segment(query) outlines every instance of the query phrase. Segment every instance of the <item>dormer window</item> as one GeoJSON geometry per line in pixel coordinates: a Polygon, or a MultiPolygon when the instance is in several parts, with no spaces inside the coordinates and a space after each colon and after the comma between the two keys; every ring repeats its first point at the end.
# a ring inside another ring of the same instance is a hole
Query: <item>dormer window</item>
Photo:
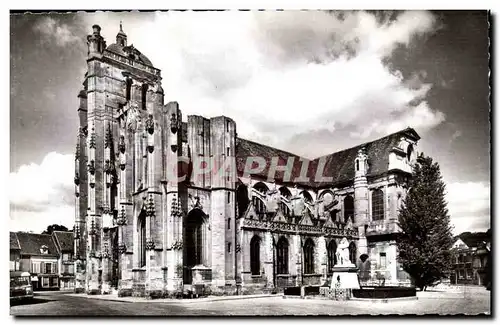
{"type": "Polygon", "coordinates": [[[42,245],[40,248],[40,253],[43,254],[48,254],[48,247],[46,245],[42,245]]]}

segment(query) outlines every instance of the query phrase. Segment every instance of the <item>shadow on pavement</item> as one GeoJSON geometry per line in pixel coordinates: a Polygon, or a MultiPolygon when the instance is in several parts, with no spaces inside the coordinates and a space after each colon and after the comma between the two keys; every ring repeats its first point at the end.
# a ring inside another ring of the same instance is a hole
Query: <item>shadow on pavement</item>
{"type": "Polygon", "coordinates": [[[54,300],[49,300],[37,298],[34,298],[27,300],[11,301],[10,304],[11,307],[15,306],[26,305],[31,305],[38,304],[47,303],[54,300]]]}

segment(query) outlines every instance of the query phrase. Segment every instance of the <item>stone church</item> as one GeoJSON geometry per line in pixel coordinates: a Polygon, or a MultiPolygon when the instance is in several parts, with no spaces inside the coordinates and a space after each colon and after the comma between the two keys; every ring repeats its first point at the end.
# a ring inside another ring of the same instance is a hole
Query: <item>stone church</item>
{"type": "Polygon", "coordinates": [[[90,294],[107,293],[116,288],[120,295],[149,296],[177,295],[200,288],[213,294],[245,294],[278,291],[287,286],[320,285],[327,283],[337,262],[336,250],[341,240],[349,242],[349,260],[358,267],[360,283],[407,284],[410,280],[398,263],[396,240],[398,212],[416,156],[416,145],[420,138],[413,129],[408,128],[374,141],[312,160],[284,151],[237,137],[237,124],[230,117],[220,116],[208,118],[191,114],[185,120],[177,102],[164,103],[161,73],[148,58],[130,43],[121,26],[114,44],[107,45],[98,26],[94,24],[92,34],[87,36],[88,48],[87,70],[82,89],[78,94],[80,123],[75,156],[75,184],[76,210],[75,214],[76,290],[90,294]],[[233,158],[235,168],[228,173],[193,174],[193,162],[198,157],[209,157],[215,162],[233,158]],[[264,166],[247,173],[248,157],[259,157],[264,166]],[[174,180],[167,174],[174,173],[185,176],[174,180]]]}

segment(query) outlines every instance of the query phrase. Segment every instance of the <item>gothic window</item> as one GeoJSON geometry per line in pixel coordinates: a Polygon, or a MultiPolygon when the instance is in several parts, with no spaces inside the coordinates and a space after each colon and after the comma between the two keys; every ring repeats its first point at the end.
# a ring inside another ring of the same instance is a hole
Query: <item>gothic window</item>
{"type": "Polygon", "coordinates": [[[349,258],[351,262],[352,263],[356,264],[356,244],[355,246],[354,242],[351,242],[349,246],[349,258]]]}
{"type": "Polygon", "coordinates": [[[306,191],[302,191],[301,194],[304,199],[305,202],[309,204],[312,204],[313,202],[313,200],[310,194],[306,191]]]}
{"type": "Polygon", "coordinates": [[[353,221],[354,217],[354,200],[352,196],[351,195],[347,195],[344,200],[344,222],[348,223],[347,222],[347,221],[350,216],[353,221]]]}
{"type": "Polygon", "coordinates": [[[146,265],[146,218],[145,213],[141,213],[139,217],[139,230],[138,228],[139,234],[139,267],[142,267],[146,265]]]}
{"type": "Polygon", "coordinates": [[[268,188],[264,183],[260,182],[257,182],[253,187],[255,190],[263,194],[266,194],[268,190],[268,188]]]}
{"type": "MultiPolygon", "coordinates": [[[[255,211],[261,220],[261,218],[263,218],[266,212],[266,206],[264,202],[261,198],[254,196],[252,199],[255,211]]],[[[268,188],[264,183],[260,182],[255,184],[253,188],[260,193],[264,195],[268,192],[268,188]]]]}
{"type": "Polygon", "coordinates": [[[259,217],[260,218],[264,217],[264,216],[266,212],[266,208],[265,204],[263,200],[259,198],[254,196],[252,199],[254,207],[256,213],[259,217]]]}
{"type": "Polygon", "coordinates": [[[283,215],[287,217],[290,217],[291,213],[289,207],[284,202],[280,202],[279,204],[282,212],[283,212],[283,215]]]}
{"type": "Polygon", "coordinates": [[[304,255],[303,259],[304,261],[304,274],[314,274],[314,244],[311,238],[307,239],[304,245],[303,251],[304,255]]]}
{"type": "Polygon", "coordinates": [[[331,240],[327,247],[328,267],[328,273],[332,273],[334,265],[337,264],[336,253],[337,246],[335,240],[331,240]]]}
{"type": "Polygon", "coordinates": [[[249,204],[248,194],[248,190],[246,186],[242,184],[241,183],[238,187],[236,195],[237,199],[238,212],[238,216],[241,217],[243,216],[247,209],[249,204]]]}
{"type": "Polygon", "coordinates": [[[374,221],[379,220],[383,220],[384,218],[384,193],[381,189],[377,189],[372,192],[372,220],[374,221]]]}
{"type": "Polygon", "coordinates": [[[280,191],[281,196],[286,197],[284,198],[290,199],[291,197],[291,192],[287,189],[289,188],[284,187],[280,187],[279,191],[280,191]]]}
{"type": "Polygon", "coordinates": [[[281,237],[278,242],[277,247],[277,274],[288,274],[288,247],[289,247],[287,239],[285,237],[281,237]]]}
{"type": "Polygon", "coordinates": [[[359,161],[360,160],[356,159],[356,171],[359,171],[359,161]]]}
{"type": "Polygon", "coordinates": [[[250,260],[251,274],[254,275],[260,275],[260,239],[259,237],[255,235],[251,240],[250,245],[250,260]]]}

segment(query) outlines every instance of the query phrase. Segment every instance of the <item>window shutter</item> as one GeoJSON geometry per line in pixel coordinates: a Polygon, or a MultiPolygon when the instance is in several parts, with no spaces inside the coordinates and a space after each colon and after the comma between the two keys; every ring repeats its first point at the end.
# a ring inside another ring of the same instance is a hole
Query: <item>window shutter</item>
{"type": "Polygon", "coordinates": [[[53,263],[54,267],[54,269],[53,273],[57,274],[58,272],[58,263],[56,262],[57,263],[53,263]]]}
{"type": "Polygon", "coordinates": [[[39,273],[45,273],[45,262],[41,262],[40,265],[40,269],[39,273]]]}

